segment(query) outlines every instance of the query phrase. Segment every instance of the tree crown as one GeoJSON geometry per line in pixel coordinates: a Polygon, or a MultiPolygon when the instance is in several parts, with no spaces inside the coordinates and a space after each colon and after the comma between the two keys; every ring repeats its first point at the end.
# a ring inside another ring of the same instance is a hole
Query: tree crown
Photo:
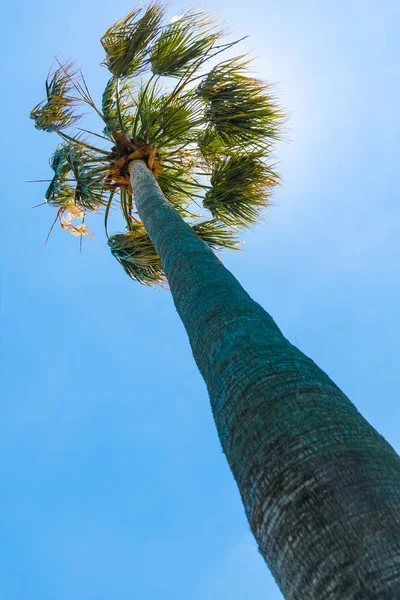
{"type": "Polygon", "coordinates": [[[70,62],[58,65],[48,76],[46,82],[46,99],[31,110],[36,129],[59,134],[61,141],[49,162],[54,173],[45,195],[45,202],[57,208],[57,218],[64,229],[77,236],[90,235],[85,224],[86,212],[103,212],[106,232],[111,250],[130,277],[144,284],[160,283],[165,279],[160,259],[142,224],[135,216],[134,200],[129,180],[128,165],[131,160],[142,159],[155,176],[166,198],[200,237],[214,249],[238,247],[237,231],[253,225],[259,219],[279,178],[270,162],[274,142],[279,136],[283,117],[269,86],[250,75],[250,60],[241,55],[218,62],[222,53],[228,51],[239,42],[223,42],[224,35],[211,14],[188,9],[165,24],[165,6],[155,1],[143,9],[138,6],[107,30],[101,40],[105,53],[104,65],[111,75],[103,94],[100,108],[95,104],[81,72],[70,62]],[[82,116],[76,109],[84,104],[89,105],[104,123],[100,133],[76,127],[82,116]],[[126,232],[109,236],[107,225],[112,206],[119,206],[125,223],[126,232]]]}

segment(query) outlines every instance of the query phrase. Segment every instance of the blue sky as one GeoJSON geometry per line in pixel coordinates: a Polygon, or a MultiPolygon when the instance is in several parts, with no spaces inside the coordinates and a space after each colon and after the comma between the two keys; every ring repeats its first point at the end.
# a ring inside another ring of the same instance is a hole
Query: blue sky
{"type": "MultiPolygon", "coordinates": [[[[144,288],[131,282],[108,252],[99,222],[92,225],[97,239],[86,242],[81,257],[76,239],[56,228],[46,249],[43,244],[54,215],[51,208],[31,209],[42,201],[44,188],[23,180],[49,177],[48,159],[56,142],[54,136],[35,131],[28,110],[43,97],[43,82],[54,54],[79,60],[95,97],[100,95],[107,73],[98,66],[103,56],[98,37],[114,21],[133,7],[126,1],[76,3],[72,8],[46,0],[21,4],[17,15],[11,2],[3,10],[2,123],[1,320],[0,486],[0,595],[7,600],[204,600],[258,598],[277,600],[282,597],[257,552],[236,489],[217,440],[205,390],[168,292],[144,288]]],[[[400,128],[399,109],[400,4],[396,1],[257,0],[250,4],[220,0],[213,3],[236,36],[251,35],[244,47],[255,51],[259,74],[274,82],[290,115],[285,142],[276,150],[283,182],[264,221],[249,237],[244,253],[225,253],[222,259],[254,297],[272,314],[287,336],[322,367],[343,388],[373,425],[400,451],[398,394],[400,221],[398,171],[400,128]]],[[[182,5],[172,4],[171,14],[182,5]]]]}

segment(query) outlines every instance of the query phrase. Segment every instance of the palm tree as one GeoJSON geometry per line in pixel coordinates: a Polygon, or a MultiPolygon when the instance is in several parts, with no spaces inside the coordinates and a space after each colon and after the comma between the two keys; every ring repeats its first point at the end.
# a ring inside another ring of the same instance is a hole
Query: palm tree
{"type": "Polygon", "coordinates": [[[81,74],[70,63],[60,64],[46,79],[46,99],[31,111],[37,129],[56,132],[62,139],[51,160],[53,174],[44,201],[57,209],[56,218],[64,229],[78,236],[90,235],[85,223],[86,213],[103,211],[110,250],[130,277],[145,285],[168,283],[177,309],[187,331],[196,362],[205,380],[221,444],[240,491],[247,517],[261,552],[287,600],[400,599],[400,459],[391,447],[364,419],[350,401],[317,365],[286,340],[272,318],[253,300],[214,254],[220,248],[238,248],[237,232],[258,221],[279,178],[270,162],[274,141],[278,138],[283,119],[269,86],[252,77],[246,56],[230,57],[234,43],[223,42],[223,34],[208,13],[186,11],[163,25],[164,8],[155,2],[143,10],[137,8],[110,28],[101,39],[106,54],[104,64],[112,74],[103,94],[101,109],[97,107],[81,74]],[[83,101],[104,121],[101,133],[84,130],[68,131],[80,118],[74,110],[83,101]],[[121,209],[125,232],[108,236],[108,216],[116,205],[121,209]],[[230,55],[220,63],[220,54],[225,51],[230,55]]]}

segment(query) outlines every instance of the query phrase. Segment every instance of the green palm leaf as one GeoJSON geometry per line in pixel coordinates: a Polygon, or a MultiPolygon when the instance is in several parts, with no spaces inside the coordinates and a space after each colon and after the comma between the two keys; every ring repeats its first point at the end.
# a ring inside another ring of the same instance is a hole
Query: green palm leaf
{"type": "Polygon", "coordinates": [[[224,248],[237,250],[240,243],[237,239],[234,232],[228,230],[224,224],[219,222],[215,219],[204,221],[192,226],[194,232],[214,250],[218,250],[224,248]]]}
{"type": "Polygon", "coordinates": [[[260,153],[254,152],[245,154],[235,154],[231,156],[217,159],[213,166],[211,178],[211,187],[205,195],[204,206],[209,209],[215,218],[230,226],[236,226],[247,227],[253,224],[260,218],[262,209],[268,206],[271,191],[279,182],[279,178],[264,161],[260,153]]]}
{"type": "Polygon", "coordinates": [[[102,97],[102,112],[106,127],[105,133],[110,138],[112,132],[126,131],[132,128],[133,110],[135,106],[135,102],[133,94],[133,82],[128,79],[122,79],[112,76],[107,84],[102,97]]]}
{"type": "Polygon", "coordinates": [[[133,139],[140,140],[147,143],[154,143],[154,133],[157,127],[156,123],[159,111],[162,105],[161,88],[159,81],[153,79],[141,82],[137,93],[136,106],[136,113],[132,128],[129,133],[133,139]]]}
{"type": "Polygon", "coordinates": [[[154,74],[173,77],[181,77],[187,73],[189,68],[193,66],[198,60],[206,56],[215,43],[220,37],[221,33],[215,30],[215,26],[208,15],[200,13],[184,13],[179,16],[163,30],[152,47],[150,55],[151,68],[154,74]]]}
{"type": "Polygon", "coordinates": [[[143,225],[138,223],[132,223],[130,231],[120,234],[111,235],[108,241],[109,246],[113,255],[120,263],[128,275],[140,283],[147,285],[152,285],[165,281],[165,278],[159,257],[143,225]]]}
{"type": "Polygon", "coordinates": [[[45,200],[50,204],[58,206],[60,205],[59,199],[62,193],[62,188],[69,171],[69,167],[65,158],[66,151],[66,147],[64,144],[57,146],[56,150],[50,160],[50,166],[55,173],[45,194],[45,200]]]}
{"type": "Polygon", "coordinates": [[[168,94],[163,96],[157,117],[157,128],[154,135],[154,142],[158,144],[161,148],[179,147],[183,148],[190,144],[196,142],[201,127],[204,123],[204,108],[196,95],[191,91],[177,95],[172,101],[168,94]]]}
{"type": "Polygon", "coordinates": [[[159,26],[164,13],[164,9],[159,3],[151,3],[139,20],[138,17],[143,10],[136,7],[125,17],[117,22],[107,30],[101,40],[106,56],[104,63],[112,74],[117,77],[124,77],[138,73],[146,69],[148,64],[146,57],[150,44],[159,32],[159,26]]]}
{"type": "Polygon", "coordinates": [[[161,148],[169,149],[178,146],[182,148],[196,141],[199,132],[199,128],[204,122],[204,107],[194,92],[185,91],[175,96],[164,93],[158,79],[140,82],[135,101],[136,115],[126,127],[132,139],[141,140],[150,144],[156,144],[161,148]]]}
{"type": "MultiPolygon", "coordinates": [[[[159,283],[166,282],[166,277],[163,270],[160,259],[142,223],[133,222],[128,232],[110,236],[108,243],[113,255],[120,263],[131,278],[145,285],[153,285],[159,283]]],[[[233,232],[226,229],[224,225],[214,220],[209,220],[192,226],[193,231],[211,247],[214,251],[223,248],[237,249],[238,243],[233,232]]]]}
{"type": "Polygon", "coordinates": [[[30,116],[35,122],[35,127],[40,130],[51,132],[61,130],[74,124],[82,117],[74,114],[75,105],[82,100],[70,94],[74,89],[74,78],[77,72],[74,68],[73,64],[70,62],[62,65],[47,77],[45,85],[46,87],[46,99],[41,102],[31,110],[30,116]]]}
{"type": "Polygon", "coordinates": [[[204,187],[193,177],[193,165],[182,162],[170,162],[165,158],[163,164],[163,170],[159,175],[157,180],[163,193],[168,200],[183,217],[194,214],[188,209],[194,197],[201,196],[204,187]]]}
{"type": "Polygon", "coordinates": [[[106,203],[104,188],[104,179],[106,167],[99,164],[97,158],[72,144],[68,143],[58,146],[51,160],[51,165],[54,171],[54,176],[45,194],[45,198],[48,203],[59,208],[74,205],[94,211],[106,203]]]}
{"type": "Polygon", "coordinates": [[[210,127],[218,136],[224,145],[228,147],[242,147],[246,145],[257,147],[264,147],[270,143],[271,139],[276,139],[282,123],[282,114],[276,105],[275,100],[267,85],[245,74],[245,70],[249,64],[240,57],[222,63],[213,68],[197,89],[197,93],[207,104],[205,115],[210,127]]]}
{"type": "Polygon", "coordinates": [[[212,164],[213,161],[224,155],[229,154],[230,150],[230,147],[226,145],[215,129],[212,125],[208,125],[198,134],[197,142],[199,149],[203,157],[208,164],[212,164]]]}
{"type": "Polygon", "coordinates": [[[104,180],[107,169],[104,165],[98,164],[98,160],[94,156],[72,147],[67,154],[67,160],[74,183],[74,195],[73,199],[75,204],[83,208],[95,211],[100,207],[106,205],[106,199],[104,187],[104,180]]]}

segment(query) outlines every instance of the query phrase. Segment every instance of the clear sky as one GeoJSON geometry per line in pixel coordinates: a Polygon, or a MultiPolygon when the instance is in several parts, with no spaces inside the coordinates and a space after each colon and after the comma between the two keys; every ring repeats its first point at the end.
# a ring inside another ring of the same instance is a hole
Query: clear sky
{"type": "MultiPolygon", "coordinates": [[[[93,227],[97,239],[86,241],[80,257],[77,239],[56,228],[46,249],[43,243],[55,214],[49,207],[30,208],[43,200],[44,186],[22,182],[49,176],[48,158],[55,146],[56,136],[35,131],[28,110],[43,97],[43,83],[54,54],[78,59],[97,99],[108,74],[98,66],[103,56],[99,38],[109,25],[133,7],[127,0],[64,3],[39,0],[15,5],[9,1],[2,10],[2,186],[1,253],[2,261],[0,451],[0,596],[6,600],[238,600],[258,598],[277,600],[282,597],[257,551],[213,425],[205,387],[195,367],[185,335],[168,292],[144,288],[130,281],[106,247],[100,220],[93,227]]],[[[244,253],[224,253],[223,260],[256,299],[272,314],[290,340],[313,358],[346,392],[375,427],[400,450],[399,285],[400,234],[399,184],[400,6],[398,0],[256,0],[251,3],[217,0],[211,3],[237,36],[252,35],[245,48],[254,48],[259,74],[275,82],[290,116],[286,141],[277,151],[283,183],[265,220],[249,237],[244,253]]]]}

